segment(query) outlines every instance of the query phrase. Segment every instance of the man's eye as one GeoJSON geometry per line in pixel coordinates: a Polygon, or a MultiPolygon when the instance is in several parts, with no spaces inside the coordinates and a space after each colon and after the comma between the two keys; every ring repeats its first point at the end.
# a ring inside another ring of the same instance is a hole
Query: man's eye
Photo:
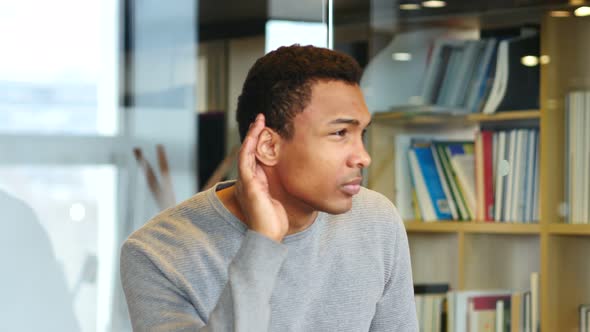
{"type": "Polygon", "coordinates": [[[336,132],[333,133],[333,135],[341,136],[342,137],[346,135],[347,131],[346,129],[341,129],[343,130],[340,130],[336,132]]]}

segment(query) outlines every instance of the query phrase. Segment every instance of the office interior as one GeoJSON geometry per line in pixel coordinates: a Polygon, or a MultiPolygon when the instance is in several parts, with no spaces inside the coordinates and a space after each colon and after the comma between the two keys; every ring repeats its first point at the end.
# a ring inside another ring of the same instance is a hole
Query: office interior
{"type": "MultiPolygon", "coordinates": [[[[579,195],[566,185],[573,175],[567,160],[577,159],[577,152],[566,155],[569,134],[566,92],[590,90],[590,67],[582,60],[590,49],[582,42],[589,33],[590,4],[576,0],[477,0],[416,1],[396,0],[212,0],[150,1],[118,0],[10,0],[0,3],[0,41],[4,48],[0,60],[0,214],[4,227],[0,242],[2,261],[0,313],[6,331],[132,331],[119,278],[119,249],[126,237],[160,211],[182,201],[220,181],[236,178],[236,152],[240,145],[234,111],[243,81],[253,61],[281,45],[308,44],[330,48],[352,55],[365,70],[361,86],[374,121],[366,143],[375,161],[365,173],[364,185],[412,208],[411,197],[399,197],[396,191],[396,163],[404,154],[394,154],[393,130],[451,134],[461,138],[483,128],[498,131],[516,126],[536,130],[541,142],[539,216],[526,225],[492,227],[481,220],[440,222],[438,226],[422,222],[414,215],[406,218],[416,282],[447,284],[453,289],[527,288],[531,273],[539,273],[539,326],[546,331],[579,330],[579,306],[590,302],[590,264],[580,256],[590,248],[589,211],[581,222],[571,222],[571,202],[588,207],[590,188],[579,195]],[[540,36],[541,49],[535,64],[540,70],[538,106],[517,115],[499,112],[487,117],[426,114],[414,121],[393,114],[419,112],[428,59],[438,38],[478,39],[493,31],[525,31],[535,30],[540,36]],[[578,23],[580,28],[571,32],[578,43],[562,53],[564,61],[577,64],[579,75],[568,79],[562,72],[576,72],[544,62],[543,45],[570,38],[567,28],[554,28],[558,36],[543,36],[544,29],[560,18],[578,23]],[[481,267],[485,259],[498,264],[500,270],[515,266],[505,277],[492,274],[495,267],[481,267]],[[562,84],[561,88],[542,81],[545,75],[562,84]],[[544,132],[559,138],[544,145],[544,132]],[[522,255],[506,264],[501,257],[522,255]]],[[[574,172],[590,184],[590,158],[574,172]]],[[[578,147],[581,154],[590,156],[590,134],[578,147]]],[[[578,134],[589,129],[583,123],[576,129],[578,134]]],[[[410,178],[408,169],[398,174],[410,178]]]]}

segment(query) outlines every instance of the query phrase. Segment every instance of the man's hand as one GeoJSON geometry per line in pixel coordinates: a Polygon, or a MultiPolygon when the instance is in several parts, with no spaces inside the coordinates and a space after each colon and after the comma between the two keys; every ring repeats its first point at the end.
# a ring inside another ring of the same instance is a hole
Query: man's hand
{"type": "Polygon", "coordinates": [[[289,226],[288,218],[285,210],[281,203],[275,199],[271,197],[269,189],[268,179],[265,173],[256,157],[256,152],[259,136],[265,127],[265,120],[263,115],[259,114],[251,125],[240,150],[238,158],[238,180],[236,186],[236,198],[246,219],[245,222],[249,228],[266,236],[280,243],[287,233],[289,226]]]}

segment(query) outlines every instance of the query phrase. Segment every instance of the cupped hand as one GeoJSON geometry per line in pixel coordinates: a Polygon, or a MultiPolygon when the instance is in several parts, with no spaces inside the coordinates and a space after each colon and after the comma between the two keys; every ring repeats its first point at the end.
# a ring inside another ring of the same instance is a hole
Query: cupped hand
{"type": "Polygon", "coordinates": [[[256,156],[256,151],[260,135],[265,127],[265,119],[263,115],[259,114],[251,125],[241,147],[238,158],[238,177],[235,194],[242,211],[246,219],[245,222],[251,230],[258,232],[278,242],[282,241],[288,231],[289,225],[287,214],[282,204],[271,196],[270,192],[268,179],[259,161],[256,156]]]}

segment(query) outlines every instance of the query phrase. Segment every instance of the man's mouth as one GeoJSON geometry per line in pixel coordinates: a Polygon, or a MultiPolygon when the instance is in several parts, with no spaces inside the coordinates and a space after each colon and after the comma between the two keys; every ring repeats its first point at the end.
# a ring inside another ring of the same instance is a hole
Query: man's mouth
{"type": "Polygon", "coordinates": [[[342,191],[347,194],[352,196],[353,195],[357,195],[360,190],[362,181],[362,177],[358,177],[346,183],[342,186],[342,191]]]}

